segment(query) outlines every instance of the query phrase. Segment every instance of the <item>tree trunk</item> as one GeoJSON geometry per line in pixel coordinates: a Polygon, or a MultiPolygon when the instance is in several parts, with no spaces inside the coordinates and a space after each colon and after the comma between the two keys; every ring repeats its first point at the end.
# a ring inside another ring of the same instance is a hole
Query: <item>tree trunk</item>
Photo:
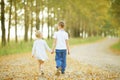
{"type": "Polygon", "coordinates": [[[59,13],[57,9],[57,22],[59,22],[59,13]]]}
{"type": "Polygon", "coordinates": [[[53,31],[52,32],[53,25],[53,21],[51,17],[51,27],[50,31],[51,29],[51,34],[50,38],[52,39],[53,31]]]}
{"type": "Polygon", "coordinates": [[[79,23],[80,25],[80,38],[82,38],[82,18],[81,18],[79,23]]]}
{"type": "Polygon", "coordinates": [[[17,11],[16,0],[14,1],[15,9],[15,42],[18,42],[17,33],[17,11]]]}
{"type": "MultiPolygon", "coordinates": [[[[56,12],[54,8],[54,16],[53,20],[54,18],[53,22],[54,26],[56,26],[55,24],[57,23],[56,20],[56,12]]],[[[53,32],[57,31],[57,27],[55,27],[54,27],[54,31],[53,32]]]]}
{"type": "Polygon", "coordinates": [[[5,3],[4,5],[4,0],[1,0],[1,24],[2,36],[2,46],[5,46],[6,44],[5,29],[5,20],[4,11],[5,3]]]}
{"type": "Polygon", "coordinates": [[[48,18],[47,22],[48,26],[48,40],[50,38],[49,31],[50,27],[49,18],[49,3],[47,9],[48,7],[47,15],[48,13],[48,18]]]}
{"type": "Polygon", "coordinates": [[[11,12],[12,4],[12,0],[10,0],[10,5],[9,14],[9,18],[8,31],[8,43],[10,40],[10,34],[11,22],[11,12]]]}
{"type": "Polygon", "coordinates": [[[39,18],[40,6],[39,0],[36,0],[36,29],[39,30],[40,26],[40,19],[39,18]]]}
{"type": "Polygon", "coordinates": [[[44,20],[43,12],[44,8],[42,10],[42,21],[41,25],[42,23],[41,31],[43,32],[44,20]]]}
{"type": "MultiPolygon", "coordinates": [[[[33,28],[33,17],[32,12],[33,10],[31,10],[31,34],[30,40],[32,40],[32,36],[33,32],[32,34],[33,28]]],[[[31,9],[32,9],[33,5],[33,4],[32,0],[31,1],[31,9]]]]}
{"type": "Polygon", "coordinates": [[[29,26],[27,25],[29,25],[29,21],[27,20],[29,20],[29,16],[27,8],[28,5],[26,4],[28,4],[28,0],[27,1],[26,3],[26,0],[24,0],[24,12],[25,10],[24,15],[24,20],[25,30],[24,41],[27,42],[28,40],[28,30],[29,26]]]}

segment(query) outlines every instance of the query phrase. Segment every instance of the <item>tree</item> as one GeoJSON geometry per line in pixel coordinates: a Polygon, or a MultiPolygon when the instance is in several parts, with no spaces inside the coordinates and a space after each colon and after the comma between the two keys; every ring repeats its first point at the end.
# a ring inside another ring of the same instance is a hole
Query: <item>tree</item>
{"type": "Polygon", "coordinates": [[[5,5],[4,0],[1,0],[1,24],[2,36],[2,46],[5,46],[6,44],[6,38],[5,35],[6,37],[5,32],[5,15],[4,17],[5,11],[4,12],[5,5]]]}
{"type": "Polygon", "coordinates": [[[27,1],[25,0],[24,1],[24,22],[25,28],[24,41],[28,41],[28,34],[29,22],[29,16],[28,9],[29,5],[28,7],[28,0],[27,1]]]}
{"type": "Polygon", "coordinates": [[[17,5],[16,0],[14,1],[15,11],[15,42],[18,42],[17,33],[17,5]]]}
{"type": "Polygon", "coordinates": [[[10,5],[9,14],[9,18],[8,31],[8,43],[10,40],[10,32],[11,24],[11,20],[12,10],[11,12],[12,6],[12,0],[9,1],[10,5]]]}
{"type": "Polygon", "coordinates": [[[31,24],[30,27],[31,25],[31,31],[30,40],[32,40],[32,36],[33,26],[33,13],[32,15],[33,9],[33,1],[31,0],[30,4],[31,2],[30,7],[31,9],[30,14],[30,18],[31,22],[30,20],[31,24]]]}
{"type": "Polygon", "coordinates": [[[50,24],[49,13],[50,9],[49,0],[47,2],[47,11],[48,17],[47,22],[48,26],[47,24],[48,28],[48,40],[50,37],[50,24]]]}
{"type": "Polygon", "coordinates": [[[41,23],[42,27],[41,25],[41,31],[43,32],[44,20],[44,14],[43,13],[45,5],[44,3],[46,2],[42,0],[41,3],[41,9],[42,13],[41,11],[42,18],[41,23]]]}
{"type": "Polygon", "coordinates": [[[39,1],[41,0],[36,0],[36,29],[39,30],[40,26],[40,21],[39,17],[40,9],[40,2],[39,1]]]}
{"type": "MultiPolygon", "coordinates": [[[[103,34],[109,35],[113,35],[120,34],[119,30],[120,30],[119,24],[120,20],[119,17],[120,12],[119,8],[120,2],[119,0],[98,0],[94,1],[86,0],[74,0],[74,4],[72,0],[62,0],[58,2],[57,0],[8,0],[10,4],[11,5],[6,4],[4,14],[9,14],[9,18],[4,19],[7,21],[7,20],[9,21],[8,28],[8,40],[9,42],[10,34],[10,28],[12,24],[13,21],[15,21],[15,32],[16,42],[17,40],[17,26],[18,28],[20,24],[24,23],[24,27],[25,31],[24,38],[25,41],[28,41],[28,37],[29,25],[30,27],[30,33],[31,31],[30,37],[32,41],[32,34],[34,25],[37,30],[41,29],[42,32],[43,30],[43,25],[47,23],[48,38],[50,38],[55,29],[54,27],[57,22],[61,20],[65,21],[65,28],[68,33],[73,37],[80,37],[82,38],[86,36],[87,35],[88,37],[95,36],[100,36],[103,34]],[[40,14],[42,15],[41,20],[39,18],[40,14]],[[14,9],[12,10],[11,11],[12,6],[14,6],[14,9]],[[13,13],[11,12],[15,10],[15,12],[13,13]],[[14,5],[11,3],[14,2],[14,5]],[[24,10],[24,14],[23,12],[24,10]],[[41,23],[41,27],[40,25],[41,23]],[[46,16],[43,16],[44,15],[46,16]]],[[[3,24],[2,15],[1,17],[1,25],[3,24]]],[[[3,13],[3,11],[0,12],[3,13]]],[[[2,8],[1,9],[2,11],[2,8]]],[[[1,28],[2,30],[2,27],[1,28]]]]}
{"type": "Polygon", "coordinates": [[[115,30],[117,34],[120,35],[120,26],[119,28],[120,24],[120,9],[119,11],[120,5],[120,0],[111,0],[110,4],[111,2],[110,13],[111,17],[112,15],[112,20],[111,20],[114,26],[114,32],[115,30]]]}

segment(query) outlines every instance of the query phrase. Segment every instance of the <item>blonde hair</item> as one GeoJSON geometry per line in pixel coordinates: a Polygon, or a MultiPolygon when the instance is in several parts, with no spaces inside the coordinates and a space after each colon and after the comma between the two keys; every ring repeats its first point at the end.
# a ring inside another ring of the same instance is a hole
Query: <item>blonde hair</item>
{"type": "Polygon", "coordinates": [[[38,30],[34,31],[36,32],[35,35],[37,38],[42,38],[42,33],[38,30]]]}

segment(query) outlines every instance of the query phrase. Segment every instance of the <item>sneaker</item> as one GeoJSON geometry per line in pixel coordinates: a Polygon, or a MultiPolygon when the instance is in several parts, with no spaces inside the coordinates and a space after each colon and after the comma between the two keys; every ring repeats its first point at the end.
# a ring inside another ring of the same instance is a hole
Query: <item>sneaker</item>
{"type": "Polygon", "coordinates": [[[56,74],[54,75],[59,76],[60,76],[61,67],[60,66],[57,70],[56,74]]]}
{"type": "Polygon", "coordinates": [[[65,72],[60,72],[63,74],[65,74],[65,72]]]}
{"type": "Polygon", "coordinates": [[[42,69],[41,71],[41,75],[44,75],[44,73],[42,69]]]}
{"type": "Polygon", "coordinates": [[[44,75],[44,72],[41,72],[41,75],[44,75]]]}

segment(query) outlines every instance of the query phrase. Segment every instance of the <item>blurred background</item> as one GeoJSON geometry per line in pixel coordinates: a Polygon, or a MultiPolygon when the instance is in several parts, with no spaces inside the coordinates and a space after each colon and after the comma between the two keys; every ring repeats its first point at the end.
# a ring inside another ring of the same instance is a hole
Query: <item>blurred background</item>
{"type": "Polygon", "coordinates": [[[65,30],[70,34],[68,35],[72,38],[79,38],[84,39],[82,38],[97,37],[107,37],[105,36],[112,37],[119,37],[120,35],[120,9],[119,11],[120,5],[120,0],[93,0],[95,1],[89,0],[42,0],[0,0],[0,11],[1,15],[0,16],[0,41],[1,47],[10,44],[10,42],[13,44],[21,42],[19,41],[27,42],[31,41],[35,38],[34,33],[36,29],[41,31],[42,33],[43,31],[43,37],[46,39],[52,39],[52,37],[54,33],[57,29],[56,26],[58,22],[62,20],[63,21],[65,22],[65,30]]]}
{"type": "Polygon", "coordinates": [[[120,80],[120,0],[0,0],[0,80],[120,80]],[[52,55],[48,53],[49,60],[45,64],[45,75],[41,79],[38,75],[38,67],[37,63],[35,59],[31,57],[32,46],[35,39],[35,30],[39,30],[43,33],[43,37],[47,42],[51,49],[53,40],[52,38],[53,34],[57,31],[57,23],[60,21],[64,21],[65,25],[65,29],[69,34],[70,51],[71,55],[67,57],[67,62],[68,66],[67,67],[66,74],[59,77],[61,79],[55,79],[55,71],[56,73],[54,54],[52,55]]]}

